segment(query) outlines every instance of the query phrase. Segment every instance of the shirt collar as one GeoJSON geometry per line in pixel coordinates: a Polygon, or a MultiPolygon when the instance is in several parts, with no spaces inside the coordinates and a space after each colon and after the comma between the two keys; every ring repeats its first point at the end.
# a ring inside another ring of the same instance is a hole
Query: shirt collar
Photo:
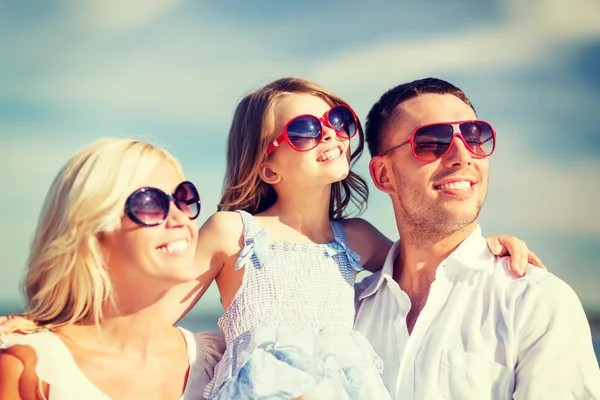
{"type": "MultiPolygon", "coordinates": [[[[482,235],[480,226],[478,224],[475,230],[440,264],[441,268],[436,271],[436,279],[443,270],[446,275],[457,273],[464,269],[485,270],[493,273],[494,256],[488,248],[486,240],[482,235]]],[[[378,291],[383,284],[384,280],[393,281],[393,273],[394,263],[398,254],[400,245],[400,239],[392,247],[389,251],[383,266],[381,270],[364,279],[361,286],[365,287],[359,295],[359,301],[372,295],[378,291]]]]}
{"type": "Polygon", "coordinates": [[[449,255],[440,265],[447,268],[448,272],[455,271],[457,272],[463,269],[482,270],[486,270],[490,273],[493,273],[494,256],[488,248],[486,240],[482,235],[480,226],[478,224],[473,232],[458,246],[456,250],[449,255]]]}
{"type": "Polygon", "coordinates": [[[385,262],[381,270],[364,279],[362,284],[365,285],[364,290],[360,293],[359,300],[361,300],[372,295],[379,290],[384,280],[389,280],[393,281],[393,275],[394,263],[399,251],[400,240],[394,243],[394,244],[388,252],[385,262]]]}

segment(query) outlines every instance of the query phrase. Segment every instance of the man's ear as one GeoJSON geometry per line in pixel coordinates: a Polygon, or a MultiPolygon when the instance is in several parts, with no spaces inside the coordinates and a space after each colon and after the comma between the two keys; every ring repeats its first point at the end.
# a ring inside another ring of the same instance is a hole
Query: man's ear
{"type": "Polygon", "coordinates": [[[389,170],[389,166],[385,164],[384,156],[373,156],[369,164],[369,169],[372,180],[376,188],[385,193],[390,194],[394,193],[393,183],[391,180],[392,175],[389,170]]]}
{"type": "Polygon", "coordinates": [[[281,176],[272,169],[267,163],[263,163],[259,171],[259,174],[262,180],[266,183],[273,185],[277,183],[281,180],[281,176]]]}

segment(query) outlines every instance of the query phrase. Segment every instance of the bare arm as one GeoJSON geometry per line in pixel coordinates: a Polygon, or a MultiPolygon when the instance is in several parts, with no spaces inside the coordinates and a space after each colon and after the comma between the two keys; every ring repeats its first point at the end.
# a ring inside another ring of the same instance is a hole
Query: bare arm
{"type": "Polygon", "coordinates": [[[195,259],[196,264],[199,268],[199,277],[194,281],[180,285],[169,293],[168,307],[165,311],[165,320],[170,324],[174,324],[189,312],[195,305],[222,270],[225,262],[231,257],[231,253],[238,254],[241,249],[240,244],[240,238],[242,234],[242,224],[239,215],[233,212],[217,212],[207,220],[199,230],[195,259]]]}
{"type": "Polygon", "coordinates": [[[360,256],[360,264],[367,270],[373,272],[382,268],[388,252],[392,245],[392,241],[384,235],[372,225],[368,222],[359,218],[350,218],[342,221],[349,244],[350,248],[360,256]]]}
{"type": "MultiPolygon", "coordinates": [[[[41,400],[38,389],[39,384],[35,369],[37,362],[37,357],[34,350],[28,346],[17,345],[6,349],[0,350],[0,399],[7,400],[41,400]]],[[[43,384],[42,389],[46,398],[48,395],[48,385],[43,384]]]]}

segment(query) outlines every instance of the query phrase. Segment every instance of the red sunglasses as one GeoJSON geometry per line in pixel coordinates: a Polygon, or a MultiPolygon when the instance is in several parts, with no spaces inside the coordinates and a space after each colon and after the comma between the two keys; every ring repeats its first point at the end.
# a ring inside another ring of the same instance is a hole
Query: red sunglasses
{"type": "Polygon", "coordinates": [[[415,129],[409,140],[402,142],[379,154],[381,156],[385,155],[392,151],[405,145],[410,144],[414,157],[420,161],[427,163],[432,162],[445,156],[453,145],[454,141],[454,136],[460,138],[472,155],[478,158],[485,158],[489,156],[494,152],[496,144],[496,133],[493,128],[488,122],[480,120],[472,120],[468,121],[462,121],[430,124],[421,126],[415,129]]]}
{"type": "Polygon", "coordinates": [[[348,105],[342,104],[334,106],[324,114],[321,118],[308,114],[297,116],[288,121],[282,134],[270,144],[267,150],[267,154],[271,153],[283,142],[287,141],[294,150],[302,152],[312,150],[321,142],[323,133],[323,125],[335,130],[337,137],[344,139],[349,139],[356,135],[358,128],[358,120],[356,114],[348,105]]]}

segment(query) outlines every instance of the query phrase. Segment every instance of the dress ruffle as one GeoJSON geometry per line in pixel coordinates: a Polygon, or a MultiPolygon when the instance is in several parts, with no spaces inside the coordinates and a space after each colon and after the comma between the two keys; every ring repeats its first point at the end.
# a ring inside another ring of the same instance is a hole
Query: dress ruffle
{"type": "Polygon", "coordinates": [[[323,399],[385,399],[389,397],[379,375],[382,370],[382,362],[365,338],[359,332],[351,330],[347,331],[288,327],[261,327],[255,331],[242,334],[226,351],[222,360],[216,367],[213,381],[206,387],[205,397],[209,399],[291,399],[304,395],[309,396],[310,400],[323,399]]]}

